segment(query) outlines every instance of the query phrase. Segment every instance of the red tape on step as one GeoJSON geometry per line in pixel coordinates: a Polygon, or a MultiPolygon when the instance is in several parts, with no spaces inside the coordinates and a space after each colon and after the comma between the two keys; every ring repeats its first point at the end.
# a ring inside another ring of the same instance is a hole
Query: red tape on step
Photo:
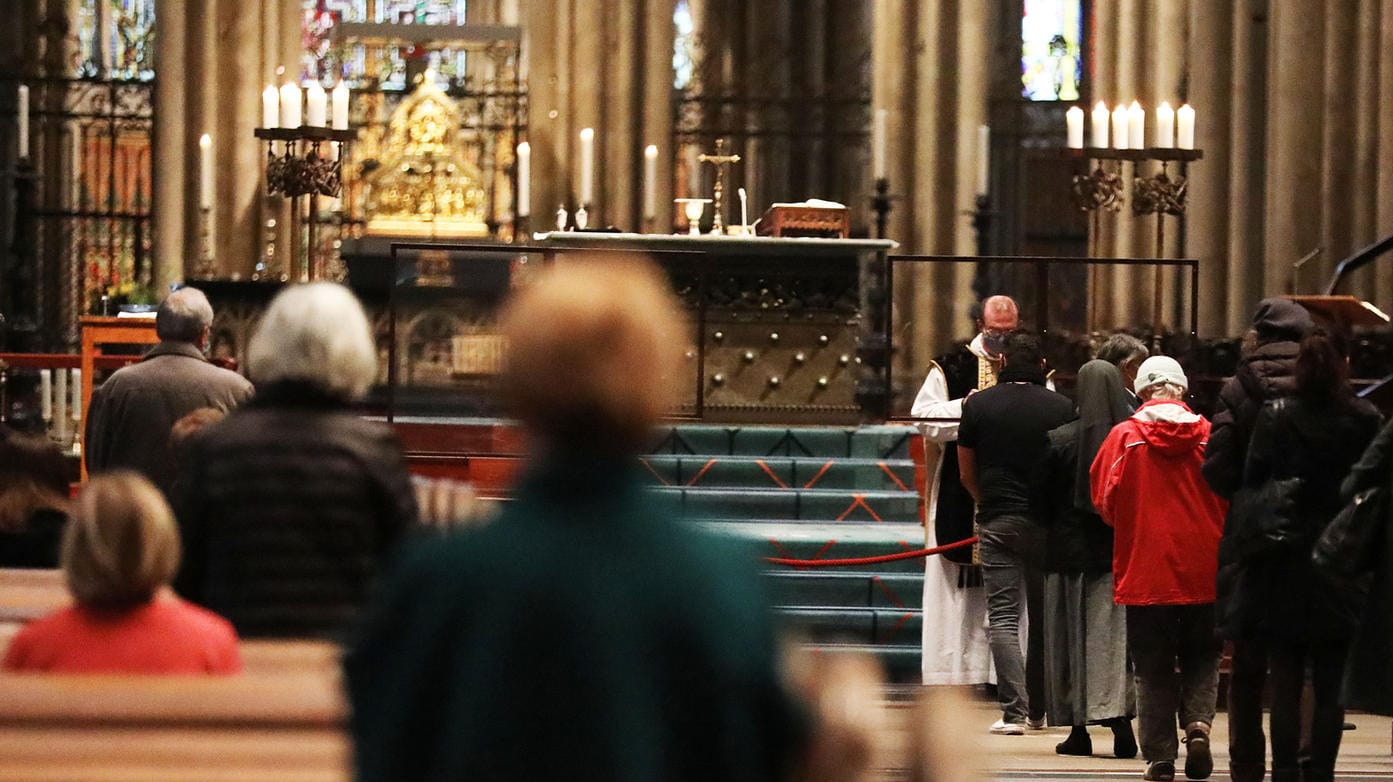
{"type": "Polygon", "coordinates": [[[801,567],[828,567],[866,565],[931,556],[975,544],[978,540],[976,536],[957,542],[937,547],[870,557],[841,559],[812,559],[808,560],[773,557],[765,557],[764,561],[773,564],[801,567]]]}

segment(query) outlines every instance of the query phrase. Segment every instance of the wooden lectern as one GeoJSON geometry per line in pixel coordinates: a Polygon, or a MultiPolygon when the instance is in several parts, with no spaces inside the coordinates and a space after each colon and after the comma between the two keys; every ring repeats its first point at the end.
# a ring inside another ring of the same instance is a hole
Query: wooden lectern
{"type": "Polygon", "coordinates": [[[1318,323],[1335,324],[1350,328],[1359,327],[1378,327],[1389,323],[1389,316],[1370,303],[1349,295],[1290,295],[1285,297],[1305,307],[1318,323]]]}
{"type": "MultiPolygon", "coordinates": [[[[81,394],[81,418],[84,429],[77,434],[84,447],[84,456],[81,462],[81,476],[84,482],[87,476],[85,466],[85,429],[94,380],[94,366],[96,358],[104,355],[102,345],[155,345],[160,341],[156,333],[154,318],[127,318],[92,316],[83,316],[80,321],[82,339],[80,361],[82,389],[81,394]]],[[[138,361],[140,356],[131,356],[132,361],[138,361]]]]}

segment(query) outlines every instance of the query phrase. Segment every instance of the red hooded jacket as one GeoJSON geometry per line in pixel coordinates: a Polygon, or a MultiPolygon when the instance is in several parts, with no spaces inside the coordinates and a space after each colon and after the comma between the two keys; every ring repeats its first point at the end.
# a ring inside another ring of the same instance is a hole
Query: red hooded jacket
{"type": "Polygon", "coordinates": [[[1093,503],[1104,521],[1115,528],[1113,566],[1115,603],[1122,605],[1180,605],[1214,603],[1217,554],[1227,504],[1213,493],[1200,473],[1211,424],[1179,401],[1159,400],[1147,402],[1130,418],[1114,426],[1091,465],[1090,476],[1093,503]]]}

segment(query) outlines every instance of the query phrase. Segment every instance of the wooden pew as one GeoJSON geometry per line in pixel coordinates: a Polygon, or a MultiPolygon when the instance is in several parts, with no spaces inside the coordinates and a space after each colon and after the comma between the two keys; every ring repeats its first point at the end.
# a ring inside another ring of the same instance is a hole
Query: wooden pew
{"type": "Polygon", "coordinates": [[[335,782],[350,779],[351,749],[345,729],[346,707],[337,676],[318,671],[251,675],[229,677],[139,677],[0,675],[0,778],[37,782],[91,780],[106,782],[161,782],[165,780],[233,780],[291,782],[335,782]]]}
{"type": "Polygon", "coordinates": [[[0,623],[24,622],[44,616],[59,608],[70,605],[71,599],[66,589],[61,571],[56,569],[34,569],[0,568],[0,623]]]}

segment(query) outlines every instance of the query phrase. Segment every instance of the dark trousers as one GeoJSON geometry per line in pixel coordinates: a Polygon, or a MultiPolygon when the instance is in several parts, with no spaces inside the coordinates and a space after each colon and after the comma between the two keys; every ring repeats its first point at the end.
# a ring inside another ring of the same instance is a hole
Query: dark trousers
{"type": "Polygon", "coordinates": [[[1037,564],[1044,539],[1043,528],[1027,517],[1009,516],[995,518],[980,525],[979,531],[983,578],[988,607],[988,636],[997,678],[998,697],[1005,722],[1023,722],[1028,718],[1043,719],[1045,702],[1044,687],[1043,576],[1037,564]],[[1019,631],[1022,609],[1028,614],[1027,653],[1022,656],[1019,631]]]}
{"type": "Polygon", "coordinates": [[[1311,665],[1314,702],[1306,779],[1313,782],[1332,779],[1343,730],[1344,711],[1341,699],[1341,686],[1349,645],[1344,642],[1328,642],[1310,645],[1270,641],[1268,646],[1273,692],[1271,723],[1272,764],[1274,775],[1281,769],[1297,769],[1301,738],[1301,701],[1307,663],[1311,665]]]}
{"type": "Polygon", "coordinates": [[[1221,646],[1214,632],[1214,605],[1210,603],[1195,605],[1153,606],[1127,606],[1127,644],[1134,663],[1137,683],[1139,742],[1143,757],[1148,761],[1173,761],[1178,754],[1177,717],[1182,728],[1196,722],[1212,725],[1216,709],[1218,674],[1221,646]]]}
{"type": "Polygon", "coordinates": [[[1268,650],[1264,642],[1253,640],[1235,640],[1233,646],[1230,672],[1229,709],[1229,752],[1233,782],[1260,782],[1265,774],[1266,740],[1262,727],[1264,693],[1268,664],[1268,650]]]}

